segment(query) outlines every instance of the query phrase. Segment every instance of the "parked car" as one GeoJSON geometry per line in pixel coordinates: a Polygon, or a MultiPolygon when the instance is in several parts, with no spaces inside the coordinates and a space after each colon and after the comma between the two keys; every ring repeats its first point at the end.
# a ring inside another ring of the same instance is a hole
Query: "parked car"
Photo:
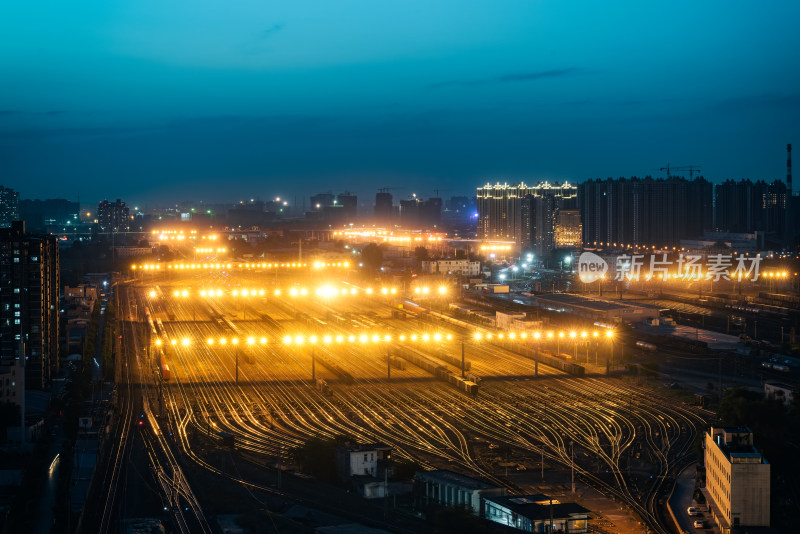
{"type": "Polygon", "coordinates": [[[694,523],[694,528],[699,529],[705,528],[705,524],[703,520],[695,520],[694,523]]]}
{"type": "Polygon", "coordinates": [[[692,506],[691,506],[687,508],[687,514],[690,516],[695,516],[699,514],[696,507],[692,506]]]}

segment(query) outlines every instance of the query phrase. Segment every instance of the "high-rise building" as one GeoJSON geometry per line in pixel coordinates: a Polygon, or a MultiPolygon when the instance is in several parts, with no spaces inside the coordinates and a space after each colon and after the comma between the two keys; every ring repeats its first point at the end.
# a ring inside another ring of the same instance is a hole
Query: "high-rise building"
{"type": "Polygon", "coordinates": [[[442,198],[434,197],[424,200],[415,197],[400,201],[400,223],[403,227],[410,228],[425,228],[430,229],[439,226],[441,222],[442,198]]]}
{"type": "Polygon", "coordinates": [[[351,222],[357,218],[357,197],[358,196],[348,191],[346,191],[337,195],[336,202],[340,207],[341,205],[343,220],[351,222]]]}
{"type": "Polygon", "coordinates": [[[97,213],[97,218],[99,226],[99,232],[105,233],[127,232],[130,228],[130,218],[129,209],[124,202],[119,199],[112,203],[106,199],[99,203],[97,213]]]}
{"type": "Polygon", "coordinates": [[[384,190],[377,193],[375,198],[374,213],[374,218],[376,223],[386,225],[391,223],[393,218],[393,199],[392,194],[384,190]]]}
{"type": "Polygon", "coordinates": [[[555,248],[573,248],[578,249],[582,247],[582,224],[579,210],[575,209],[565,209],[559,211],[556,219],[555,232],[555,248]]]}
{"type": "Polygon", "coordinates": [[[514,241],[524,249],[534,251],[538,254],[549,254],[556,246],[556,228],[558,215],[561,210],[573,210],[577,208],[577,187],[567,182],[561,183],[544,181],[532,186],[522,183],[510,186],[506,184],[487,185],[478,189],[478,237],[482,239],[514,241]]]}
{"type": "Polygon", "coordinates": [[[750,233],[758,231],[772,234],[777,238],[782,238],[785,229],[788,192],[785,182],[777,180],[769,184],[763,181],[753,182],[749,180],[742,180],[738,182],[728,180],[715,186],[715,229],[722,232],[743,233],[750,233]]]}
{"type": "Polygon", "coordinates": [[[9,229],[0,229],[0,359],[7,361],[19,360],[21,345],[24,345],[25,380],[27,389],[42,389],[58,369],[58,329],[59,292],[60,282],[58,245],[55,236],[26,233],[24,222],[15,221],[9,229]]]}
{"type": "Polygon", "coordinates": [[[522,182],[516,185],[503,184],[497,183],[493,185],[489,183],[482,187],[477,188],[477,204],[478,216],[477,231],[479,239],[507,241],[514,241],[520,244],[524,241],[522,221],[522,198],[532,194],[531,188],[522,182]]]}
{"type": "Polygon", "coordinates": [[[753,445],[753,433],[746,427],[726,428],[713,427],[704,435],[704,462],[706,469],[706,479],[705,490],[711,515],[723,533],[737,532],[744,527],[770,527],[770,465],[753,445]]]}
{"type": "Polygon", "coordinates": [[[19,193],[11,189],[0,185],[0,228],[6,228],[10,227],[13,221],[19,220],[19,193]]]}
{"type": "Polygon", "coordinates": [[[678,177],[666,179],[640,178],[626,178],[588,181],[580,184],[579,199],[585,245],[599,244],[645,246],[677,246],[681,240],[695,237],[712,228],[712,185],[702,177],[691,181],[678,177]]]}

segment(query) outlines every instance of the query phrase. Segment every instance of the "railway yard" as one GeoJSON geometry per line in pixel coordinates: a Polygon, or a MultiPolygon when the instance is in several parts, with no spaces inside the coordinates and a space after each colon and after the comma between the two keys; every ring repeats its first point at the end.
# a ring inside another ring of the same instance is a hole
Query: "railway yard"
{"type": "Polygon", "coordinates": [[[607,373],[602,363],[613,357],[613,334],[578,324],[567,334],[552,331],[500,333],[472,326],[439,313],[426,313],[426,307],[451,300],[445,289],[414,292],[365,284],[333,270],[323,277],[311,267],[281,268],[238,268],[228,269],[143,273],[117,288],[129,369],[134,370],[129,382],[140,394],[142,405],[128,408],[148,426],[151,448],[160,452],[150,459],[160,467],[166,501],[184,502],[184,526],[206,523],[175,456],[187,457],[197,466],[251,488],[262,488],[257,481],[227,474],[208,456],[208,440],[221,446],[226,436],[234,436],[237,452],[268,466],[290,461],[289,452],[313,437],[329,438],[345,435],[360,443],[384,442],[394,448],[395,457],[416,461],[425,468],[447,468],[506,487],[513,494],[530,493],[535,487],[506,476],[496,450],[514,458],[516,469],[537,472],[541,465],[569,474],[572,468],[578,480],[625,504],[654,531],[666,532],[660,502],[677,472],[694,460],[693,445],[709,413],[680,401],[666,391],[607,373]],[[553,354],[573,353],[571,335],[586,340],[586,359],[599,365],[583,367],[545,364],[553,354]]]}

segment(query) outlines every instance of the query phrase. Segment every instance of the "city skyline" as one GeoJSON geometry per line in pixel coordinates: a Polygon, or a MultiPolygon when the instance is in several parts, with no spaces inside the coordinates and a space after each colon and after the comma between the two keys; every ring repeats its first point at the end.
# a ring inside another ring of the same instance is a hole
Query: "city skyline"
{"type": "Polygon", "coordinates": [[[697,165],[708,181],[782,179],[785,174],[785,146],[798,136],[800,80],[793,69],[800,39],[791,26],[800,8],[789,1],[753,7],[716,2],[699,5],[642,6],[638,3],[593,4],[511,3],[501,12],[491,7],[413,4],[398,7],[352,2],[342,6],[284,6],[268,8],[252,3],[224,12],[211,3],[172,6],[148,2],[125,8],[100,4],[76,14],[74,7],[52,6],[44,13],[25,4],[13,7],[0,25],[7,38],[0,61],[8,81],[0,91],[0,157],[5,167],[3,183],[30,199],[47,189],[53,198],[127,198],[132,204],[160,198],[216,198],[227,201],[278,194],[290,197],[336,186],[366,197],[381,187],[402,187],[427,198],[436,190],[466,192],[488,181],[582,181],[605,177],[665,176],[665,165],[697,165]]]}

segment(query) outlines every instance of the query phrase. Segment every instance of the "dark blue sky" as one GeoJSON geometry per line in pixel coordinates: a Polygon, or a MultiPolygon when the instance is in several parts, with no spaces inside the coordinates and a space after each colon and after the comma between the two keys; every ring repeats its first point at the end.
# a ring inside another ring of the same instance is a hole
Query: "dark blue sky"
{"type": "Polygon", "coordinates": [[[785,175],[785,144],[800,141],[800,1],[588,2],[340,1],[334,2],[185,0],[87,1],[18,2],[3,7],[0,26],[0,184],[20,190],[23,197],[64,197],[88,203],[117,196],[134,203],[305,196],[322,191],[355,190],[370,204],[377,186],[399,187],[394,196],[471,193],[486,181],[581,180],[605,176],[659,175],[663,165],[700,165],[706,178],[716,182],[729,178],[782,179],[785,175]]]}

